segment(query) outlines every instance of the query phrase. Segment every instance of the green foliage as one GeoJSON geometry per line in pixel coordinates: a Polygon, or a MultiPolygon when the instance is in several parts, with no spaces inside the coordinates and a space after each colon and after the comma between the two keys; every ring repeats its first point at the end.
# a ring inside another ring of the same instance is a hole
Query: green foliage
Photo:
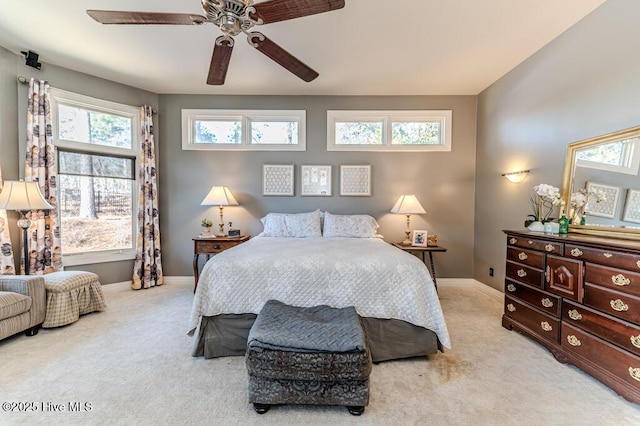
{"type": "Polygon", "coordinates": [[[205,227],[210,227],[214,224],[213,223],[212,221],[205,218],[205,219],[202,220],[201,225],[201,226],[207,228],[205,227]]]}

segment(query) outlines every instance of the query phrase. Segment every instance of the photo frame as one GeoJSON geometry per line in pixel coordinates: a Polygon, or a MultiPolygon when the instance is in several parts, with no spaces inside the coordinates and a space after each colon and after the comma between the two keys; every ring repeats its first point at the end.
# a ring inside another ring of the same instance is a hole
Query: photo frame
{"type": "Polygon", "coordinates": [[[614,218],[617,210],[618,202],[621,189],[620,187],[607,185],[593,182],[586,182],[586,188],[588,192],[595,191],[599,191],[603,193],[606,199],[607,200],[599,203],[589,204],[585,207],[585,213],[594,216],[609,218],[614,218]]]}
{"type": "Polygon", "coordinates": [[[622,220],[628,222],[636,223],[640,223],[640,190],[632,189],[628,189],[627,192],[625,207],[623,214],[622,220]]]}
{"type": "Polygon", "coordinates": [[[301,196],[332,196],[332,166],[328,165],[302,165],[300,170],[301,196]]]}
{"type": "Polygon", "coordinates": [[[428,232],[425,230],[414,230],[411,242],[411,245],[415,247],[427,247],[428,243],[428,232]]]}
{"type": "Polygon", "coordinates": [[[340,165],[340,196],[371,196],[371,165],[340,165]]]}
{"type": "Polygon", "coordinates": [[[263,167],[263,195],[268,196],[294,196],[294,165],[287,165],[265,164],[263,167]]]}

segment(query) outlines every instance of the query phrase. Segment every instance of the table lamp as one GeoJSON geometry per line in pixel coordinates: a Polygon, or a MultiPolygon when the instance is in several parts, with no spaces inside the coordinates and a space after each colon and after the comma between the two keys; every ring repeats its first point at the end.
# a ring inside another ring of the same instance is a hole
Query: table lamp
{"type": "Polygon", "coordinates": [[[48,210],[54,208],[45,199],[40,190],[37,182],[11,181],[6,181],[0,195],[0,209],[7,210],[15,210],[21,213],[21,217],[16,224],[23,230],[24,267],[24,271],[27,276],[30,270],[28,227],[30,227],[30,220],[25,216],[29,211],[36,210],[48,210]]]}
{"type": "Polygon", "coordinates": [[[215,205],[219,206],[220,219],[219,226],[219,232],[215,235],[218,237],[224,237],[225,235],[224,231],[223,208],[225,206],[236,206],[238,203],[228,188],[219,186],[213,186],[200,205],[215,205]]]}
{"type": "Polygon", "coordinates": [[[402,245],[411,245],[410,231],[410,215],[415,214],[425,214],[426,212],[422,206],[417,199],[415,195],[411,194],[407,195],[401,195],[400,197],[391,210],[391,213],[400,214],[406,214],[406,239],[402,243],[402,245]]]}

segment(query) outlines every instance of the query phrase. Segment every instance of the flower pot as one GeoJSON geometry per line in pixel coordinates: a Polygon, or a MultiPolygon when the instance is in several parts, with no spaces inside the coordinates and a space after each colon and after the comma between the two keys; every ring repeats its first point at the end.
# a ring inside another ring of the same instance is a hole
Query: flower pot
{"type": "Polygon", "coordinates": [[[535,232],[544,232],[545,228],[544,229],[544,224],[540,221],[533,221],[528,227],[529,230],[535,232]]]}

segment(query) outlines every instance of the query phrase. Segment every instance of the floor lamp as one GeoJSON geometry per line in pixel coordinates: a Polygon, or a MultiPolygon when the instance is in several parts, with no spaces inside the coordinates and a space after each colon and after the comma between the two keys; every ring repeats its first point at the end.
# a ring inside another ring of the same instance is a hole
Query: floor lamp
{"type": "Polygon", "coordinates": [[[14,210],[19,212],[21,216],[17,224],[23,231],[24,267],[24,274],[27,276],[30,270],[29,247],[28,230],[31,221],[25,216],[29,211],[36,210],[48,210],[53,208],[45,199],[40,190],[37,182],[11,181],[6,181],[0,193],[0,209],[7,210],[14,210]]]}

